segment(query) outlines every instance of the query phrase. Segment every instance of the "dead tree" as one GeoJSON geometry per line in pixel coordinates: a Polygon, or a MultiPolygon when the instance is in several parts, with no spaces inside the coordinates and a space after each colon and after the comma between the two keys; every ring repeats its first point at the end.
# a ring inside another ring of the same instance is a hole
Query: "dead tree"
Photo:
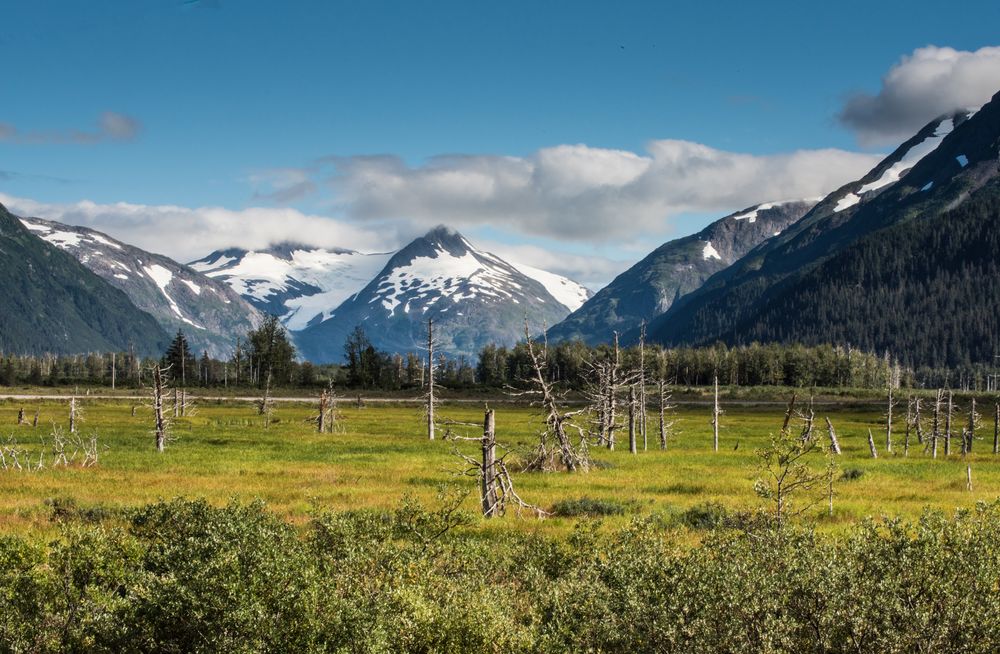
{"type": "Polygon", "coordinates": [[[495,411],[487,408],[484,419],[484,431],[481,443],[482,460],[480,464],[481,468],[480,483],[481,499],[483,515],[489,518],[497,515],[500,509],[498,505],[498,494],[496,474],[496,447],[495,424],[495,411]]]}
{"type": "Polygon", "coordinates": [[[607,445],[608,437],[608,414],[607,391],[612,363],[604,360],[587,361],[588,370],[587,381],[583,393],[588,402],[589,410],[589,421],[591,438],[599,445],[607,445]]]}
{"type": "Polygon", "coordinates": [[[952,424],[953,410],[953,393],[950,389],[947,394],[946,415],[944,437],[944,452],[945,456],[950,455],[951,451],[952,424]]]}
{"type": "Polygon", "coordinates": [[[921,412],[921,397],[915,397],[914,402],[914,416],[913,416],[915,432],[918,440],[918,444],[924,444],[924,439],[921,412]]]}
{"type": "Polygon", "coordinates": [[[338,398],[334,392],[331,383],[329,388],[324,390],[320,395],[319,404],[319,413],[316,419],[318,433],[331,433],[336,431],[340,422],[341,416],[338,410],[337,403],[338,398]]]}
{"type": "Polygon", "coordinates": [[[803,440],[810,440],[814,438],[814,433],[815,417],[813,397],[811,395],[807,411],[801,414],[804,423],[803,425],[802,436],[803,440]]]}
{"type": "Polygon", "coordinates": [[[606,392],[607,448],[612,451],[615,449],[615,434],[617,419],[616,413],[618,401],[619,385],[620,350],[619,343],[619,336],[617,330],[614,333],[614,343],[613,358],[611,364],[606,392]]]}
{"type": "Polygon", "coordinates": [[[581,442],[579,448],[573,446],[567,431],[571,427],[576,428],[572,423],[572,418],[581,411],[564,413],[559,406],[558,399],[551,383],[545,377],[545,352],[539,352],[531,338],[527,320],[524,328],[526,347],[532,367],[532,378],[530,382],[534,388],[529,393],[536,396],[545,416],[545,428],[542,432],[535,459],[528,467],[538,469],[548,469],[550,454],[548,450],[548,442],[550,437],[554,439],[557,447],[560,464],[569,472],[589,470],[589,457],[586,451],[586,440],[581,429],[577,428],[581,435],[581,442]]]}
{"type": "Polygon", "coordinates": [[[39,419],[39,415],[40,411],[36,407],[36,410],[34,414],[32,422],[32,426],[33,428],[37,428],[39,419]]]}
{"type": "Polygon", "coordinates": [[[980,417],[976,410],[976,403],[975,398],[972,398],[968,417],[968,422],[962,442],[963,446],[962,451],[963,455],[972,452],[973,442],[976,431],[980,424],[980,417]]]}
{"type": "Polygon", "coordinates": [[[661,450],[666,450],[668,442],[668,434],[672,434],[675,421],[667,419],[667,412],[673,410],[674,406],[669,403],[671,395],[668,391],[666,384],[662,377],[657,381],[658,398],[659,438],[661,450]]]}
{"type": "Polygon", "coordinates": [[[941,406],[944,396],[943,390],[939,389],[936,394],[933,415],[931,441],[931,446],[932,458],[937,458],[938,444],[941,433],[940,428],[940,420],[941,406]]]}
{"type": "Polygon", "coordinates": [[[907,408],[905,421],[904,444],[904,449],[903,453],[904,457],[908,456],[908,453],[910,441],[912,418],[912,398],[908,396],[907,399],[906,408],[907,408]]]}
{"type": "Polygon", "coordinates": [[[17,416],[17,425],[19,426],[23,425],[25,421],[24,412],[24,408],[20,406],[17,416]]]}
{"type": "Polygon", "coordinates": [[[878,456],[871,428],[868,428],[868,442],[870,450],[870,454],[871,458],[877,458],[878,456]]]}
{"type": "Polygon", "coordinates": [[[830,450],[837,455],[841,455],[841,448],[832,423],[827,416],[825,419],[827,425],[830,444],[830,450]]]}
{"type": "Polygon", "coordinates": [[[714,376],[714,397],[712,418],[711,422],[713,429],[713,448],[717,453],[719,449],[719,418],[722,413],[719,406],[718,376],[714,376]]]}
{"type": "Polygon", "coordinates": [[[1000,403],[995,404],[994,423],[993,455],[1000,453],[1000,403]]]}
{"type": "Polygon", "coordinates": [[[427,390],[425,396],[425,409],[427,425],[427,432],[428,440],[435,440],[435,408],[436,404],[435,391],[435,369],[434,350],[435,342],[433,332],[433,320],[428,318],[427,345],[427,390]]]}
{"type": "Polygon", "coordinates": [[[638,391],[638,425],[643,444],[643,451],[648,450],[647,421],[647,412],[646,381],[645,344],[646,328],[645,321],[643,321],[640,328],[639,350],[638,391]]]}
{"type": "Polygon", "coordinates": [[[163,400],[165,389],[164,375],[159,365],[153,365],[153,399],[154,421],[154,429],[156,448],[158,452],[164,452],[169,427],[163,411],[163,400]]]}
{"type": "Polygon", "coordinates": [[[895,403],[892,384],[890,384],[888,389],[887,402],[887,408],[885,416],[885,423],[886,453],[892,453],[892,430],[893,410],[895,403]]]}
{"type": "Polygon", "coordinates": [[[470,465],[462,474],[478,477],[481,509],[483,517],[490,518],[504,515],[509,504],[516,505],[519,514],[522,509],[532,510],[539,518],[549,514],[545,511],[524,501],[515,491],[512,477],[505,460],[510,451],[505,452],[502,456],[497,457],[497,447],[495,423],[495,412],[487,408],[484,419],[482,437],[467,437],[454,434],[450,429],[446,430],[444,438],[448,440],[458,440],[477,441],[480,445],[480,456],[478,460],[455,449],[454,453],[470,465]]]}
{"type": "Polygon", "coordinates": [[[968,492],[973,492],[972,476],[971,469],[971,464],[967,464],[966,469],[966,487],[968,492]]]}
{"type": "Polygon", "coordinates": [[[78,419],[77,410],[77,405],[75,397],[71,397],[70,401],[69,410],[69,429],[70,433],[76,433],[77,425],[77,417],[78,419]]]}
{"type": "Polygon", "coordinates": [[[629,388],[628,419],[629,448],[631,454],[637,454],[637,437],[636,430],[638,420],[637,409],[637,397],[635,384],[631,384],[629,388]]]}
{"type": "Polygon", "coordinates": [[[269,425],[273,408],[273,402],[271,396],[272,373],[269,366],[265,380],[262,397],[258,402],[258,415],[265,416],[265,428],[269,425]]]}

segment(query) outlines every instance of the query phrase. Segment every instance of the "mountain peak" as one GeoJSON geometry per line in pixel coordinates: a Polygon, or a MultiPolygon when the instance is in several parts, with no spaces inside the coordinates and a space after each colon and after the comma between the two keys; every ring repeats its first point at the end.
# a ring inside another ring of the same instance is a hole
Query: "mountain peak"
{"type": "Polygon", "coordinates": [[[423,237],[424,240],[444,246],[461,246],[465,248],[472,247],[462,234],[456,230],[444,224],[439,224],[427,232],[423,237]]]}

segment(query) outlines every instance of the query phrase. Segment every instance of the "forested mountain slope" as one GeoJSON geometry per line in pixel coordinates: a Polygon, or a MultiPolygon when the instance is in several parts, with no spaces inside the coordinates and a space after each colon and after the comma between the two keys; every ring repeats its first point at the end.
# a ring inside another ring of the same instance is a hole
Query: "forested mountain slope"
{"type": "Polygon", "coordinates": [[[72,256],[31,233],[19,220],[0,204],[0,351],[7,353],[80,353],[90,351],[126,350],[132,345],[139,354],[159,354],[168,340],[167,334],[152,316],[136,308],[125,294],[82,265],[72,256]]]}

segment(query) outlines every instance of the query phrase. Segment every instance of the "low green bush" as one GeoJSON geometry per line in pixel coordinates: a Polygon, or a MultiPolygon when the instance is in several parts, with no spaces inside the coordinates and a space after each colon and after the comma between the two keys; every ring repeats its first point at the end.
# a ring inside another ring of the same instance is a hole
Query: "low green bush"
{"type": "Polygon", "coordinates": [[[708,503],[683,512],[681,521],[704,531],[694,546],[688,533],[647,518],[610,530],[593,521],[581,521],[570,535],[549,537],[500,529],[489,533],[461,528],[472,519],[445,496],[445,507],[429,510],[409,499],[395,511],[330,512],[317,508],[305,527],[292,527],[256,503],[214,507],[202,501],[161,502],[122,514],[118,520],[93,522],[76,510],[63,511],[57,538],[43,545],[18,537],[0,537],[0,652],[696,652],[884,652],[989,653],[1000,651],[1000,633],[992,617],[1000,613],[1000,504],[983,504],[950,517],[928,511],[918,521],[866,520],[835,536],[822,536],[794,522],[779,525],[761,516],[733,516],[708,503]]]}

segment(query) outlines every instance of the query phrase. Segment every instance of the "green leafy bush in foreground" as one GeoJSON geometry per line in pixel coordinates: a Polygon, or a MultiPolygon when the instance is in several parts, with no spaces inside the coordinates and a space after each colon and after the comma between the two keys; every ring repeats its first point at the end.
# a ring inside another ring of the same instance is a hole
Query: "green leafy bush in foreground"
{"type": "Polygon", "coordinates": [[[690,518],[700,528],[726,523],[702,532],[700,546],[689,546],[691,533],[645,521],[605,533],[596,521],[582,521],[570,536],[556,539],[503,531],[486,536],[453,528],[473,518],[448,510],[426,511],[410,501],[394,512],[316,512],[304,529],[294,528],[269,514],[261,504],[235,504],[217,509],[202,501],[174,501],[155,504],[105,521],[60,517],[60,538],[45,546],[12,536],[0,539],[0,650],[14,652],[630,652],[999,652],[1000,504],[982,505],[949,517],[927,512],[917,523],[888,520],[863,522],[841,537],[818,536],[806,528],[748,519],[735,528],[706,508],[690,518]]]}

